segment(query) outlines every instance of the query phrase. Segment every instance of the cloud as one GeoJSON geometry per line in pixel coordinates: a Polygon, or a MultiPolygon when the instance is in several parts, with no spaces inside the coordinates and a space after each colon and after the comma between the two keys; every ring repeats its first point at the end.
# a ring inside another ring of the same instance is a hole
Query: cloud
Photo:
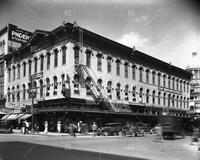
{"type": "Polygon", "coordinates": [[[149,20],[149,15],[144,15],[140,17],[135,19],[135,22],[147,22],[148,18],[149,20]]]}
{"type": "MultiPolygon", "coordinates": [[[[102,1],[96,0],[35,0],[38,2],[43,2],[47,3],[45,2],[58,3],[66,3],[70,2],[75,3],[90,3],[90,4],[94,3],[109,4],[120,4],[124,5],[122,4],[137,5],[149,5],[157,3],[159,3],[159,1],[155,0],[143,0],[145,1],[139,0],[108,0],[110,1],[106,0],[100,0],[102,1]]],[[[166,1],[164,0],[159,0],[162,1],[166,1]]]]}
{"type": "Polygon", "coordinates": [[[123,35],[121,35],[123,36],[116,41],[118,42],[125,45],[129,47],[131,47],[135,46],[137,50],[137,48],[142,48],[148,45],[149,41],[149,39],[141,36],[141,35],[136,32],[131,32],[127,33],[123,35]]]}

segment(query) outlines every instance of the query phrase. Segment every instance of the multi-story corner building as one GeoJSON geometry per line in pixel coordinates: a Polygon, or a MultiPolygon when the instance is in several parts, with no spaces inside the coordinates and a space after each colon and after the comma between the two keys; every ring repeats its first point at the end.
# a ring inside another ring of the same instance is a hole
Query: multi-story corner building
{"type": "MultiPolygon", "coordinates": [[[[9,110],[6,110],[5,105],[7,94],[7,84],[4,82],[8,82],[7,81],[5,74],[5,66],[4,55],[10,54],[15,50],[16,50],[20,47],[27,42],[31,35],[31,32],[26,31],[21,29],[14,25],[10,24],[7,25],[1,29],[0,30],[0,109],[9,112],[9,110]]],[[[14,105],[13,108],[14,110],[14,105]]]]}
{"type": "Polygon", "coordinates": [[[40,30],[36,30],[26,46],[21,48],[13,54],[5,56],[7,64],[6,68],[7,82],[7,97],[6,106],[11,107],[22,108],[28,108],[32,103],[31,92],[33,88],[36,93],[34,100],[34,108],[36,108],[36,116],[40,122],[50,118],[60,120],[66,119],[76,121],[81,120],[87,122],[96,121],[99,123],[127,120],[134,120],[134,119],[147,121],[151,120],[155,121],[156,117],[168,113],[174,116],[187,117],[186,112],[189,108],[190,87],[189,84],[191,73],[143,53],[137,50],[130,48],[70,23],[67,23],[49,32],[40,30]]]}
{"type": "Polygon", "coordinates": [[[189,64],[186,69],[187,71],[191,72],[193,76],[192,75],[192,79],[190,83],[191,87],[190,92],[191,96],[190,94],[190,103],[191,111],[198,115],[199,113],[200,115],[200,54],[196,53],[198,52],[193,52],[192,54],[192,58],[189,64]]]}

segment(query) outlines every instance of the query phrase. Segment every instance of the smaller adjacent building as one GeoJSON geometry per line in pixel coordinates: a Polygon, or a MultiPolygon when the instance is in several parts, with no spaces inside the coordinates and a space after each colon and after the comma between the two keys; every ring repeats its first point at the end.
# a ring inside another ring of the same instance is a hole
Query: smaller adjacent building
{"type": "Polygon", "coordinates": [[[31,37],[32,33],[19,28],[16,25],[8,24],[6,26],[1,29],[0,30],[0,110],[6,112],[12,112],[15,108],[14,104],[11,110],[11,108],[5,108],[6,97],[7,93],[7,77],[5,74],[5,70],[6,64],[4,58],[5,55],[12,54],[12,52],[16,50],[20,47],[24,45],[28,40],[31,37]]]}
{"type": "Polygon", "coordinates": [[[191,114],[198,115],[200,116],[200,54],[196,52],[193,52],[192,54],[192,58],[187,67],[186,70],[192,73],[192,78],[190,83],[191,87],[190,92],[190,104],[191,114]]]}

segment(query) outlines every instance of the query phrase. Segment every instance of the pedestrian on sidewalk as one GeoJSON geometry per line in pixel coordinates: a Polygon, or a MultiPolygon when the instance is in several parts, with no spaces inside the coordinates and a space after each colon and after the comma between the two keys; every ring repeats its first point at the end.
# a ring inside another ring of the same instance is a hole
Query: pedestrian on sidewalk
{"type": "Polygon", "coordinates": [[[93,122],[92,126],[93,136],[96,136],[97,132],[97,128],[98,128],[95,122],[93,122]]]}
{"type": "Polygon", "coordinates": [[[155,125],[155,133],[156,133],[154,141],[158,141],[162,142],[165,140],[163,138],[162,127],[159,123],[156,127],[155,125]]]}
{"type": "Polygon", "coordinates": [[[193,142],[197,142],[198,147],[200,145],[199,142],[199,128],[197,127],[193,127],[193,132],[191,140],[191,145],[193,145],[193,142]]]}
{"type": "Polygon", "coordinates": [[[44,132],[46,134],[48,134],[48,121],[45,121],[44,124],[44,129],[45,127],[44,132]]]}
{"type": "Polygon", "coordinates": [[[57,124],[57,132],[60,133],[61,133],[61,121],[58,121],[57,124]]]}
{"type": "Polygon", "coordinates": [[[78,133],[81,133],[82,131],[82,121],[79,121],[77,125],[78,127],[78,133]]]}
{"type": "Polygon", "coordinates": [[[29,124],[25,119],[24,124],[24,134],[29,134],[28,130],[29,126],[29,124]]]}

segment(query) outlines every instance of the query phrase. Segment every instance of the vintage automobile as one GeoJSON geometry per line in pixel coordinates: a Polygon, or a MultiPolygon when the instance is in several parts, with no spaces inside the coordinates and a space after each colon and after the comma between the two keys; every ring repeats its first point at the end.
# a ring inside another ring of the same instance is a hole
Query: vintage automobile
{"type": "Polygon", "coordinates": [[[125,136],[132,136],[130,137],[135,136],[135,137],[138,136],[145,136],[146,128],[145,124],[144,126],[143,123],[132,123],[130,124],[125,125],[122,129],[122,135],[125,136]]]}
{"type": "Polygon", "coordinates": [[[13,131],[13,126],[12,121],[0,121],[0,133],[12,133],[13,131]]]}
{"type": "Polygon", "coordinates": [[[113,135],[120,135],[122,132],[123,125],[120,123],[106,123],[104,126],[98,129],[97,135],[102,135],[106,136],[113,135]]]}

